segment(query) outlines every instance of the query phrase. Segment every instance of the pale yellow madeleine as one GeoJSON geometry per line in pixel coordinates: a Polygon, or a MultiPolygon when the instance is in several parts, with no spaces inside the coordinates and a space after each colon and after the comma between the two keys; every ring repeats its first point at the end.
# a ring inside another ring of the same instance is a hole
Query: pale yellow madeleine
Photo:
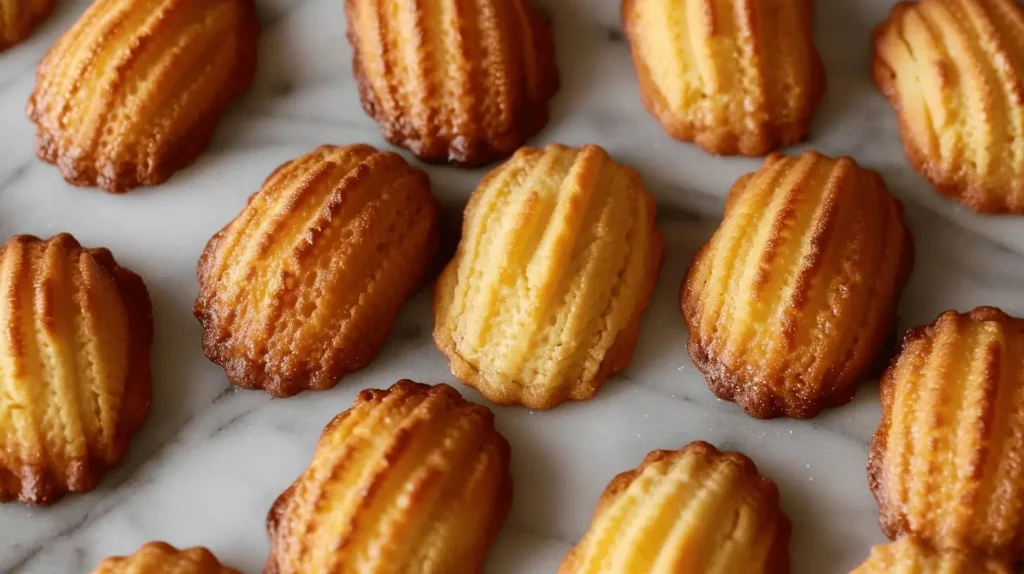
{"type": "Polygon", "coordinates": [[[879,503],[881,527],[890,538],[910,533],[932,546],[944,549],[974,549],[1009,560],[1024,560],[1024,320],[1013,318],[995,308],[983,307],[966,314],[947,312],[931,325],[911,331],[904,341],[902,351],[887,371],[881,383],[883,418],[872,442],[869,469],[870,486],[879,503]]]}
{"type": "Polygon", "coordinates": [[[94,574],[241,574],[238,570],[222,565],[210,551],[202,547],[194,547],[181,550],[162,542],[148,542],[131,555],[104,558],[91,573],[94,574]]]}
{"type": "Polygon", "coordinates": [[[948,550],[934,550],[911,536],[903,536],[893,543],[874,547],[867,561],[853,570],[850,574],[1013,574],[1013,570],[1008,562],[1004,562],[966,551],[948,550]]]}
{"type": "Polygon", "coordinates": [[[954,197],[967,207],[979,212],[1024,214],[1024,6],[1015,0],[925,0],[897,3],[888,19],[874,33],[874,80],[897,110],[906,152],[915,168],[944,194],[954,197]]]}
{"type": "Polygon", "coordinates": [[[859,380],[866,374],[895,325],[895,309],[913,263],[913,241],[904,222],[902,204],[890,194],[879,174],[861,168],[850,158],[834,159],[809,151],[795,158],[772,154],[758,172],[744,176],[735,184],[727,199],[723,221],[709,242],[694,256],[681,292],[681,307],[690,332],[689,355],[706,376],[711,389],[719,398],[735,401],[748,414],[761,418],[784,416],[811,418],[825,408],[851,401],[859,380]]]}
{"type": "Polygon", "coordinates": [[[95,0],[71,29],[62,36],[41,61],[37,73],[37,83],[27,105],[27,115],[36,125],[36,153],[42,160],[57,165],[67,182],[81,186],[96,186],[110,192],[125,192],[142,185],[158,185],[194,160],[206,146],[219,117],[230,102],[248,86],[255,72],[258,28],[253,0],[95,0]]]}
{"type": "Polygon", "coordinates": [[[153,327],[150,301],[144,283],[137,275],[119,266],[107,249],[85,249],[67,233],[45,240],[23,235],[13,237],[0,247],[0,503],[16,499],[31,505],[50,505],[69,492],[89,492],[109,468],[120,462],[127,452],[131,438],[147,416],[150,406],[150,349],[153,327]]]}
{"type": "Polygon", "coordinates": [[[655,451],[649,454],[639,468],[619,475],[609,485],[599,501],[590,529],[561,565],[558,574],[665,574],[688,573],[713,574],[780,574],[789,572],[789,554],[790,522],[780,509],[778,489],[770,480],[759,475],[750,459],[738,453],[722,453],[709,444],[698,440],[677,451],[655,451]]]}
{"type": "Polygon", "coordinates": [[[396,155],[366,145],[324,146],[276,169],[239,215],[209,241],[198,264],[199,292],[193,311],[204,327],[203,348],[210,359],[223,366],[232,383],[247,388],[262,389],[280,398],[308,389],[321,390],[333,387],[343,376],[369,364],[384,343],[404,302],[416,291],[436,252],[439,205],[431,194],[428,176],[396,155]]]}
{"type": "Polygon", "coordinates": [[[624,0],[621,8],[623,26],[628,37],[639,78],[643,103],[673,138],[695,142],[710,153],[762,156],[781,146],[794,144],[805,138],[812,113],[825,89],[825,73],[812,37],[812,0],[624,0]]]}
{"type": "Polygon", "coordinates": [[[644,191],[639,175],[633,169],[616,162],[601,148],[589,145],[580,149],[553,144],[543,149],[524,148],[484,178],[466,206],[462,238],[456,256],[439,278],[435,291],[435,342],[449,359],[453,373],[493,402],[548,409],[570,399],[584,400],[594,396],[606,378],[624,369],[630,361],[637,342],[641,314],[647,303],[661,265],[664,239],[654,225],[656,207],[653,198],[644,191]]]}
{"type": "Polygon", "coordinates": [[[41,22],[45,20],[51,13],[57,0],[6,0],[0,2],[0,51],[20,42],[27,38],[41,22]]]}
{"type": "Polygon", "coordinates": [[[531,8],[531,0],[345,0],[349,40],[353,48],[353,68],[364,110],[377,121],[387,141],[408,148],[425,161],[448,161],[464,165],[477,165],[509,156],[547,123],[549,102],[559,87],[552,35],[545,21],[531,8]]]}
{"type": "Polygon", "coordinates": [[[492,413],[485,407],[467,402],[449,385],[428,386],[405,380],[395,384],[390,390],[363,390],[349,410],[337,416],[324,430],[309,468],[274,502],[267,519],[271,551],[264,574],[305,574],[335,572],[366,574],[475,574],[482,571],[484,559],[508,512],[512,496],[508,442],[495,430],[492,413]]]}

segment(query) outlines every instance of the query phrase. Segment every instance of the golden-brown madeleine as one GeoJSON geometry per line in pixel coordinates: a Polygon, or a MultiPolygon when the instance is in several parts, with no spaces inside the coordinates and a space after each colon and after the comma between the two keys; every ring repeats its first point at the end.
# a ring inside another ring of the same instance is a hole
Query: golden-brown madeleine
{"type": "Polygon", "coordinates": [[[51,14],[56,0],[14,0],[0,3],[0,51],[5,49],[26,39],[35,29],[41,23],[51,14]]]}
{"type": "Polygon", "coordinates": [[[119,266],[107,249],[83,249],[73,237],[63,233],[45,241],[31,236],[14,236],[0,248],[0,462],[0,503],[17,499],[32,505],[50,505],[69,492],[84,492],[92,489],[108,468],[122,461],[130,440],[148,414],[151,396],[149,355],[153,329],[151,306],[145,285],[137,275],[119,266]]]}
{"type": "Polygon", "coordinates": [[[91,574],[241,574],[238,570],[222,565],[208,549],[201,547],[194,547],[180,550],[163,542],[148,542],[133,554],[125,557],[120,556],[104,558],[97,566],[91,574]]]}
{"type": "Polygon", "coordinates": [[[665,250],[662,235],[655,227],[655,200],[644,191],[640,177],[634,169],[616,162],[601,148],[590,145],[577,149],[552,144],[542,150],[524,148],[484,178],[466,206],[462,240],[455,257],[438,280],[434,299],[435,321],[434,337],[439,349],[449,358],[454,375],[494,402],[541,409],[554,407],[567,400],[585,400],[594,396],[606,378],[623,370],[630,363],[638,338],[641,315],[653,289],[665,250]]]}
{"type": "Polygon", "coordinates": [[[387,141],[410,149],[423,160],[433,162],[450,161],[470,167],[509,156],[548,122],[548,102],[558,90],[559,79],[554,57],[553,39],[546,23],[531,8],[528,0],[438,0],[430,2],[399,0],[346,0],[349,40],[354,49],[353,66],[364,110],[378,122],[387,141]]]}
{"type": "Polygon", "coordinates": [[[200,289],[193,311],[204,327],[203,348],[210,359],[223,366],[232,383],[246,388],[263,389],[275,396],[286,397],[308,389],[322,390],[333,387],[343,375],[367,366],[380,350],[405,300],[416,291],[436,252],[439,205],[431,194],[427,174],[408,165],[400,156],[365,145],[342,146],[323,146],[276,169],[243,211],[208,243],[197,266],[200,289]]]}
{"type": "Polygon", "coordinates": [[[981,213],[1024,213],[1024,8],[1016,0],[923,0],[919,2],[902,2],[895,5],[890,18],[875,30],[873,75],[877,85],[897,110],[905,149],[915,169],[934,184],[938,191],[981,213]]]}
{"type": "Polygon", "coordinates": [[[967,551],[951,550],[935,550],[910,536],[903,536],[893,543],[874,547],[867,561],[853,570],[850,574],[1014,574],[1010,564],[967,551]]]}
{"type": "Polygon", "coordinates": [[[612,480],[599,501],[589,531],[565,559],[557,574],[673,574],[678,572],[709,574],[780,574],[789,572],[790,522],[780,509],[778,490],[771,480],[760,475],[750,458],[738,453],[722,453],[706,442],[696,441],[677,451],[656,451],[649,453],[639,468],[619,475],[612,480]]]}
{"type": "Polygon", "coordinates": [[[124,192],[138,186],[162,184],[177,170],[191,163],[207,144],[217,120],[230,101],[248,86],[255,70],[258,27],[252,0],[96,0],[80,19],[50,50],[38,67],[36,87],[27,104],[28,117],[37,124],[36,149],[39,158],[57,165],[68,182],[81,186],[97,186],[109,192],[124,192]]]}
{"type": "Polygon", "coordinates": [[[659,120],[667,133],[678,140],[693,141],[711,154],[761,156],[781,146],[796,144],[806,137],[812,113],[824,93],[825,72],[812,38],[812,0],[624,0],[622,4],[622,23],[630,43],[645,107],[659,120]]]}
{"type": "Polygon", "coordinates": [[[449,385],[428,386],[403,379],[387,390],[363,390],[350,409],[334,418],[324,430],[309,468],[274,502],[267,519],[271,551],[264,572],[270,574],[329,572],[444,574],[480,572],[487,553],[508,512],[512,494],[508,443],[494,428],[493,415],[486,407],[467,402],[449,385]]]}
{"type": "Polygon", "coordinates": [[[1013,560],[1024,560],[1024,320],[1013,318],[995,308],[981,307],[967,314],[945,313],[932,325],[911,331],[904,340],[902,350],[887,371],[881,383],[882,419],[871,446],[869,484],[879,504],[881,529],[891,538],[908,532],[937,548],[954,549],[970,548],[1013,560]]]}
{"type": "Polygon", "coordinates": [[[832,159],[810,151],[795,158],[772,154],[759,171],[740,177],[727,198],[723,222],[708,243],[694,256],[681,292],[682,311],[690,331],[689,354],[719,398],[734,401],[752,417],[767,418],[783,415],[800,418],[813,417],[826,407],[841,405],[852,399],[859,379],[865,374],[894,327],[895,309],[913,263],[913,241],[905,225],[901,203],[891,196],[879,174],[861,168],[850,158],[832,159]]]}

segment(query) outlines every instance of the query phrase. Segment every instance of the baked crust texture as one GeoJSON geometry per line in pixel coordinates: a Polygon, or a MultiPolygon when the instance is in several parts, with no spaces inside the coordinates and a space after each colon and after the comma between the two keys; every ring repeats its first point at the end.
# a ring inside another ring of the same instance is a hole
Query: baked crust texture
{"type": "Polygon", "coordinates": [[[210,551],[203,547],[194,547],[180,550],[164,542],[150,542],[145,544],[130,556],[117,556],[103,559],[92,572],[92,574],[242,574],[238,570],[222,565],[210,551]]]}
{"type": "Polygon", "coordinates": [[[0,52],[28,38],[37,27],[50,16],[57,0],[15,0],[17,1],[0,3],[0,52]]]}
{"type": "Polygon", "coordinates": [[[949,550],[935,550],[911,536],[902,536],[895,542],[873,547],[867,561],[853,570],[850,574],[1015,574],[1009,563],[993,559],[980,554],[967,551],[949,550]]]}

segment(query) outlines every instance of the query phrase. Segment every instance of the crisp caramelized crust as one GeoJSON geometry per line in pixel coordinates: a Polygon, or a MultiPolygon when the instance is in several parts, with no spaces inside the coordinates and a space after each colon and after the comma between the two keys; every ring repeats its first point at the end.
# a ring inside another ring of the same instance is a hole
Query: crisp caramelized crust
{"type": "Polygon", "coordinates": [[[645,107],[659,120],[668,134],[677,139],[694,142],[713,154],[761,156],[781,146],[794,144],[806,138],[811,116],[825,89],[825,72],[812,38],[812,0],[623,0],[622,23],[630,43],[645,107]]]}
{"type": "Polygon", "coordinates": [[[364,110],[377,121],[387,141],[410,149],[423,160],[434,162],[448,161],[469,166],[507,157],[548,122],[548,103],[559,87],[552,36],[546,23],[531,8],[528,0],[436,0],[429,2],[398,0],[346,0],[349,40],[354,50],[353,66],[364,110]]]}
{"type": "Polygon", "coordinates": [[[57,165],[68,182],[81,186],[97,186],[109,192],[124,192],[138,186],[162,184],[177,170],[191,163],[207,144],[217,120],[230,101],[248,86],[255,70],[258,27],[252,0],[96,0],[77,23],[58,41],[41,62],[37,74],[37,85],[27,104],[28,117],[37,124],[36,149],[39,158],[57,165]]]}
{"type": "Polygon", "coordinates": [[[724,219],[714,236],[693,259],[681,292],[682,311],[690,331],[689,353],[718,397],[737,402],[749,415],[763,419],[783,415],[801,418],[813,417],[825,407],[844,404],[853,397],[857,381],[866,373],[894,326],[895,308],[912,266],[913,247],[900,202],[891,196],[879,174],[861,168],[850,158],[831,159],[810,151],[796,158],[773,154],[759,171],[742,177],[732,189],[726,203],[724,219]]]}
{"type": "Polygon", "coordinates": [[[51,13],[55,4],[55,0],[15,0],[4,2],[0,1],[0,51],[5,49],[26,39],[40,23],[44,21],[51,13]]]}
{"type": "Polygon", "coordinates": [[[648,301],[661,266],[664,239],[654,225],[656,208],[653,198],[644,191],[639,175],[631,168],[615,162],[602,148],[591,146],[575,149],[553,144],[542,150],[525,148],[485,177],[466,206],[463,236],[456,255],[437,282],[434,301],[436,345],[449,358],[454,375],[498,404],[520,404],[533,408],[552,408],[568,399],[585,400],[594,396],[606,378],[619,372],[630,363],[637,341],[641,315],[648,301]]]}
{"type": "Polygon", "coordinates": [[[883,417],[872,443],[869,470],[870,487],[879,503],[881,527],[890,538],[910,532],[936,548],[971,548],[1013,560],[1024,560],[1024,320],[1010,317],[998,309],[983,307],[964,315],[947,311],[932,325],[909,332],[901,350],[881,382],[883,417]]]}
{"type": "Polygon", "coordinates": [[[71,235],[62,234],[45,241],[29,236],[15,236],[0,248],[0,503],[17,499],[30,505],[50,505],[69,492],[84,492],[92,489],[108,468],[120,462],[128,449],[129,441],[148,414],[151,394],[149,352],[153,329],[150,303],[145,285],[137,275],[119,266],[107,249],[83,249],[71,235]]]}
{"type": "Polygon", "coordinates": [[[778,490],[772,481],[760,475],[750,459],[739,453],[722,453],[709,444],[698,440],[677,451],[653,451],[638,469],[618,475],[608,486],[599,501],[590,529],[563,562],[558,574],[620,574],[624,573],[671,574],[682,572],[708,574],[780,574],[789,572],[789,554],[790,522],[780,509],[778,490]]]}
{"type": "Polygon", "coordinates": [[[208,549],[201,547],[194,547],[180,550],[163,542],[148,542],[132,555],[125,557],[109,557],[102,560],[91,574],[241,574],[238,570],[222,565],[208,549]]]}
{"type": "Polygon", "coordinates": [[[965,551],[949,550],[942,551],[934,550],[913,537],[905,536],[893,543],[874,547],[867,561],[855,569],[849,574],[1014,574],[1010,564],[965,551]]]}
{"type": "Polygon", "coordinates": [[[1024,7],[1014,0],[926,0],[896,4],[889,19],[875,31],[874,81],[898,111],[904,146],[913,166],[942,193],[981,213],[1024,213],[1024,7]]]}
{"type": "Polygon", "coordinates": [[[210,359],[223,366],[233,384],[263,390],[282,398],[304,390],[332,388],[342,376],[368,365],[383,344],[405,300],[416,291],[436,252],[439,206],[431,194],[428,178],[422,170],[410,167],[400,156],[364,145],[342,147],[324,146],[275,170],[244,210],[209,242],[198,265],[200,291],[193,310],[204,327],[203,348],[210,359]]]}
{"type": "Polygon", "coordinates": [[[337,416],[324,430],[309,468],[275,502],[266,520],[271,550],[264,572],[268,574],[299,574],[321,572],[448,574],[481,572],[484,559],[508,512],[512,494],[508,443],[494,428],[492,414],[487,408],[467,402],[448,385],[429,386],[403,380],[387,391],[363,390],[349,410],[337,416]]]}

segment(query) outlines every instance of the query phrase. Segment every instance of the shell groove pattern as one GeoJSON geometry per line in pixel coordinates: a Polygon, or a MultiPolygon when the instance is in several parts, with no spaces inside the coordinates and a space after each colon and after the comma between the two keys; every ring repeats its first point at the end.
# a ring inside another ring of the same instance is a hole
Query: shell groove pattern
{"type": "Polygon", "coordinates": [[[509,509],[512,495],[508,443],[494,428],[492,413],[486,408],[466,401],[448,385],[429,386],[402,380],[387,391],[367,390],[360,393],[351,408],[338,416],[325,428],[309,468],[275,502],[266,520],[272,550],[264,571],[268,574],[293,574],[313,572],[358,572],[362,574],[419,574],[480,573],[487,553],[509,509]]]}
{"type": "Polygon", "coordinates": [[[435,342],[450,361],[455,376],[498,404],[520,404],[533,408],[551,408],[567,400],[585,400],[595,395],[604,380],[627,367],[636,345],[641,317],[660,269],[664,248],[663,238],[654,225],[656,206],[634,169],[615,162],[603,149],[592,145],[578,149],[553,144],[541,150],[526,148],[484,178],[466,206],[462,239],[456,255],[438,281],[435,292],[435,342]]]}
{"type": "Polygon", "coordinates": [[[6,2],[0,2],[0,51],[10,47],[26,39],[35,29],[41,23],[50,16],[57,0],[15,0],[6,2]]]}
{"type": "Polygon", "coordinates": [[[0,503],[16,499],[31,505],[50,505],[67,493],[91,491],[107,469],[121,461],[128,449],[129,441],[148,414],[151,394],[149,352],[153,331],[151,308],[145,285],[137,275],[120,267],[106,249],[83,249],[70,235],[62,234],[45,241],[29,236],[15,236],[0,248],[0,503]]]}
{"type": "Polygon", "coordinates": [[[206,146],[219,117],[229,103],[249,85],[255,70],[258,30],[253,0],[96,0],[77,22],[49,51],[38,67],[36,87],[27,104],[27,114],[36,125],[36,152],[42,160],[57,165],[67,182],[81,186],[97,186],[109,192],[124,192],[139,186],[162,184],[177,170],[191,163],[206,146]]]}
{"type": "Polygon", "coordinates": [[[645,108],[660,121],[666,132],[676,139],[694,142],[713,154],[762,156],[780,147],[797,143],[806,137],[811,116],[825,91],[825,72],[813,40],[813,0],[624,0],[622,7],[623,26],[630,43],[645,108]]]}
{"type": "Polygon", "coordinates": [[[762,419],[782,415],[801,418],[813,417],[824,408],[851,401],[859,379],[866,374],[895,325],[895,309],[913,263],[913,245],[900,202],[890,195],[878,173],[859,168],[850,158],[832,159],[810,151],[796,158],[773,154],[759,171],[740,178],[728,195],[723,222],[708,243],[694,257],[681,292],[682,311],[690,331],[689,353],[718,398],[735,401],[749,414],[762,419]]]}
{"type": "Polygon", "coordinates": [[[202,547],[195,547],[179,550],[163,542],[148,542],[132,555],[106,558],[93,570],[92,574],[241,574],[238,570],[222,565],[210,551],[202,547]]]}
{"type": "Polygon", "coordinates": [[[887,371],[881,383],[883,418],[870,447],[869,484],[879,504],[882,530],[891,538],[910,533],[934,547],[944,549],[974,549],[1002,559],[1024,560],[1024,320],[1013,318],[995,308],[981,307],[965,315],[947,311],[934,324],[911,331],[904,340],[902,351],[887,371]]]}
{"type": "Polygon", "coordinates": [[[897,110],[905,149],[913,166],[943,194],[953,197],[977,212],[1024,214],[1024,7],[1015,0],[923,0],[896,4],[889,19],[875,30],[873,74],[876,83],[897,110]]]}
{"type": "Polygon", "coordinates": [[[232,383],[286,397],[308,389],[322,390],[333,387],[343,375],[367,366],[381,348],[405,300],[417,290],[436,252],[439,205],[431,194],[428,177],[422,170],[410,167],[400,156],[364,145],[344,146],[324,146],[277,169],[234,220],[210,240],[198,264],[200,291],[193,310],[204,327],[203,347],[208,357],[224,367],[232,383]]]}
{"type": "Polygon", "coordinates": [[[895,542],[874,547],[868,560],[849,574],[1015,574],[1010,564],[969,552],[953,550],[934,550],[913,537],[905,536],[895,542]]]}
{"type": "Polygon", "coordinates": [[[706,442],[694,442],[678,451],[655,451],[649,454],[639,468],[619,475],[609,485],[600,499],[590,529],[562,564],[558,574],[615,574],[624,573],[673,574],[679,572],[699,572],[705,574],[780,574],[789,572],[789,554],[790,522],[780,509],[778,489],[770,480],[759,475],[750,459],[738,453],[722,453],[706,442]]]}
{"type": "Polygon", "coordinates": [[[364,110],[377,121],[387,141],[411,150],[423,160],[435,162],[449,161],[471,167],[509,156],[548,122],[548,103],[559,87],[551,30],[526,0],[346,0],[349,40],[354,49],[353,66],[364,110]]]}

